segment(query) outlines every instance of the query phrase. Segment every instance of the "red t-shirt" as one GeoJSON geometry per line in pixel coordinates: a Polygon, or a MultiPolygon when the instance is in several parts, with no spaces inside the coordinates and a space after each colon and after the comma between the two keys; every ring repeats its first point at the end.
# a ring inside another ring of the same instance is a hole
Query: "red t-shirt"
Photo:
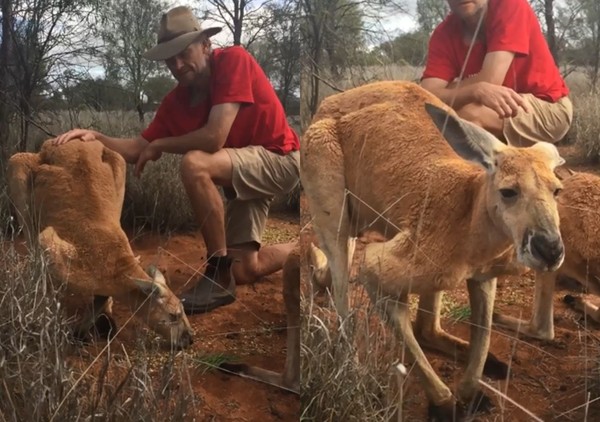
{"type": "Polygon", "coordinates": [[[211,68],[210,95],[206,101],[194,107],[190,106],[190,94],[188,89],[178,85],[164,97],[153,120],[141,135],[145,140],[152,141],[159,138],[181,136],[198,129],[206,124],[212,106],[224,103],[236,102],[241,104],[226,141],[225,147],[238,148],[253,145],[259,145],[275,153],[286,154],[299,148],[299,140],[297,135],[289,125],[282,105],[265,73],[252,56],[239,45],[226,48],[218,48],[213,50],[210,63],[211,68]]]}
{"type": "MultiPolygon", "coordinates": [[[[534,12],[526,0],[489,0],[487,14],[485,18],[485,42],[479,41],[475,42],[463,74],[465,79],[480,72],[486,52],[503,51],[515,52],[515,56],[507,72],[503,85],[511,88],[520,93],[530,93],[541,99],[553,102],[567,95],[569,91],[554,61],[534,12]]],[[[436,77],[451,82],[460,75],[469,47],[464,41],[460,18],[450,13],[434,31],[430,39],[427,63],[422,78],[436,77]]]]}

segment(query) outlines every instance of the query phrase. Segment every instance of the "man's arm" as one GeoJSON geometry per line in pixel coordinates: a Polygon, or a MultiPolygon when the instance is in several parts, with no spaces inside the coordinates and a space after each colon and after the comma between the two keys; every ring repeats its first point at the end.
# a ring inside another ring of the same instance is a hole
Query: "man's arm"
{"type": "Polygon", "coordinates": [[[74,129],[56,137],[53,142],[57,146],[75,139],[81,139],[84,141],[89,141],[98,140],[106,147],[118,153],[129,163],[136,163],[142,150],[148,145],[148,141],[141,137],[133,138],[115,138],[107,136],[97,131],[84,129],[74,129]]]}
{"type": "Polygon", "coordinates": [[[492,84],[501,86],[505,79],[509,68],[514,58],[515,54],[509,51],[495,51],[487,53],[484,59],[481,70],[477,75],[469,79],[473,79],[477,82],[487,82],[492,84]]]}
{"type": "Polygon", "coordinates": [[[515,116],[519,106],[528,111],[527,105],[521,96],[513,90],[502,85],[515,54],[508,51],[497,51],[486,54],[481,70],[477,75],[456,83],[449,83],[444,80],[436,78],[427,78],[422,80],[421,86],[431,92],[447,104],[455,109],[459,109],[470,103],[475,103],[487,106],[497,112],[501,118],[515,116]]]}
{"type": "Polygon", "coordinates": [[[220,150],[224,146],[240,106],[240,103],[224,103],[212,107],[209,116],[207,123],[201,128],[182,136],[157,139],[149,144],[139,155],[135,167],[134,172],[136,176],[140,176],[147,162],[159,159],[163,152],[180,154],[184,154],[193,150],[199,150],[210,153],[214,153],[220,150]]]}
{"type": "Polygon", "coordinates": [[[209,153],[213,153],[223,148],[240,106],[240,103],[224,103],[212,107],[206,124],[201,128],[182,136],[165,138],[155,140],[151,145],[156,148],[161,152],[184,154],[193,150],[201,150],[209,153]]]}
{"type": "Polygon", "coordinates": [[[430,77],[431,78],[426,78],[421,81],[421,86],[439,98],[445,103],[457,110],[470,103],[477,102],[475,90],[476,88],[473,83],[463,85],[463,81],[462,80],[458,86],[455,82],[449,83],[442,79],[430,77]]]}
{"type": "Polygon", "coordinates": [[[140,136],[133,138],[116,138],[110,137],[100,134],[101,136],[96,138],[99,140],[108,148],[122,155],[126,162],[131,164],[135,164],[144,148],[150,143],[140,136]]]}
{"type": "Polygon", "coordinates": [[[455,109],[459,109],[470,103],[475,103],[482,104],[491,91],[499,92],[508,90],[513,91],[509,88],[501,87],[515,54],[509,51],[495,51],[486,54],[480,72],[476,75],[458,82],[453,82],[449,83],[443,79],[435,78],[426,78],[421,81],[421,86],[432,93],[441,100],[455,109]],[[496,85],[491,87],[488,85],[496,85]]]}

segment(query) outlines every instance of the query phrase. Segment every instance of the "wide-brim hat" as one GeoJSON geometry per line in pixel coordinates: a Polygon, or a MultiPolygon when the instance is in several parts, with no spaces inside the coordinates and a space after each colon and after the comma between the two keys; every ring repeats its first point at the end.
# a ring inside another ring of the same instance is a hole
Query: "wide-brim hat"
{"type": "Polygon", "coordinates": [[[160,61],[168,59],[180,53],[184,50],[193,42],[203,35],[210,37],[220,32],[222,27],[211,27],[203,29],[200,23],[191,10],[191,9],[185,6],[180,6],[172,9],[162,15],[157,38],[157,45],[152,48],[143,54],[143,57],[150,60],[160,61]]]}

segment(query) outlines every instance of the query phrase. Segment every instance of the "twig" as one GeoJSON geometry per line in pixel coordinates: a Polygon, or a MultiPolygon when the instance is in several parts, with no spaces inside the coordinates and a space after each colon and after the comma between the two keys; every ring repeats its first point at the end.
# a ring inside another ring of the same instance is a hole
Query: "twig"
{"type": "Polygon", "coordinates": [[[537,422],[542,422],[544,421],[535,415],[530,411],[515,401],[505,394],[498,390],[493,387],[482,380],[478,380],[480,384],[496,394],[509,402],[521,410],[537,422]]]}
{"type": "Polygon", "coordinates": [[[589,405],[590,404],[599,400],[600,400],[600,397],[594,398],[596,399],[585,401],[587,402],[583,404],[575,407],[560,414],[555,418],[558,418],[562,416],[584,407],[587,408],[589,405]]]}
{"type": "Polygon", "coordinates": [[[334,90],[341,93],[342,92],[346,91],[340,88],[339,88],[332,83],[326,80],[319,75],[313,72],[312,75],[314,77],[328,86],[334,90]]]}
{"type": "Polygon", "coordinates": [[[529,380],[529,384],[533,386],[537,386],[536,385],[541,387],[549,394],[551,394],[551,392],[545,384],[545,383],[538,379],[530,375],[525,374],[525,378],[529,380]]]}
{"type": "Polygon", "coordinates": [[[56,135],[52,133],[47,129],[43,127],[38,123],[24,113],[16,103],[16,102],[1,98],[4,97],[8,98],[8,96],[0,96],[0,100],[1,100],[7,105],[12,107],[16,109],[18,115],[26,121],[37,128],[43,132],[48,136],[52,138],[56,137],[56,135]]]}
{"type": "Polygon", "coordinates": [[[405,366],[401,363],[394,366],[395,371],[397,374],[397,381],[401,400],[399,402],[397,414],[398,418],[397,417],[398,422],[402,422],[403,418],[402,417],[403,391],[403,387],[405,380],[407,376],[407,371],[405,366]]]}

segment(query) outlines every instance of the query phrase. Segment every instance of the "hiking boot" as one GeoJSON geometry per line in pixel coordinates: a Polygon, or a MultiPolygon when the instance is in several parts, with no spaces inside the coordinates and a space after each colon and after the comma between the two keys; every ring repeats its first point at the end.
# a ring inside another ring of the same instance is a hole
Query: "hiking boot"
{"type": "Polygon", "coordinates": [[[224,257],[210,257],[203,275],[199,279],[195,286],[181,293],[180,298],[182,302],[184,310],[187,315],[209,312],[221,306],[227,305],[235,301],[235,281],[231,273],[232,258],[226,256],[224,257]]]}

